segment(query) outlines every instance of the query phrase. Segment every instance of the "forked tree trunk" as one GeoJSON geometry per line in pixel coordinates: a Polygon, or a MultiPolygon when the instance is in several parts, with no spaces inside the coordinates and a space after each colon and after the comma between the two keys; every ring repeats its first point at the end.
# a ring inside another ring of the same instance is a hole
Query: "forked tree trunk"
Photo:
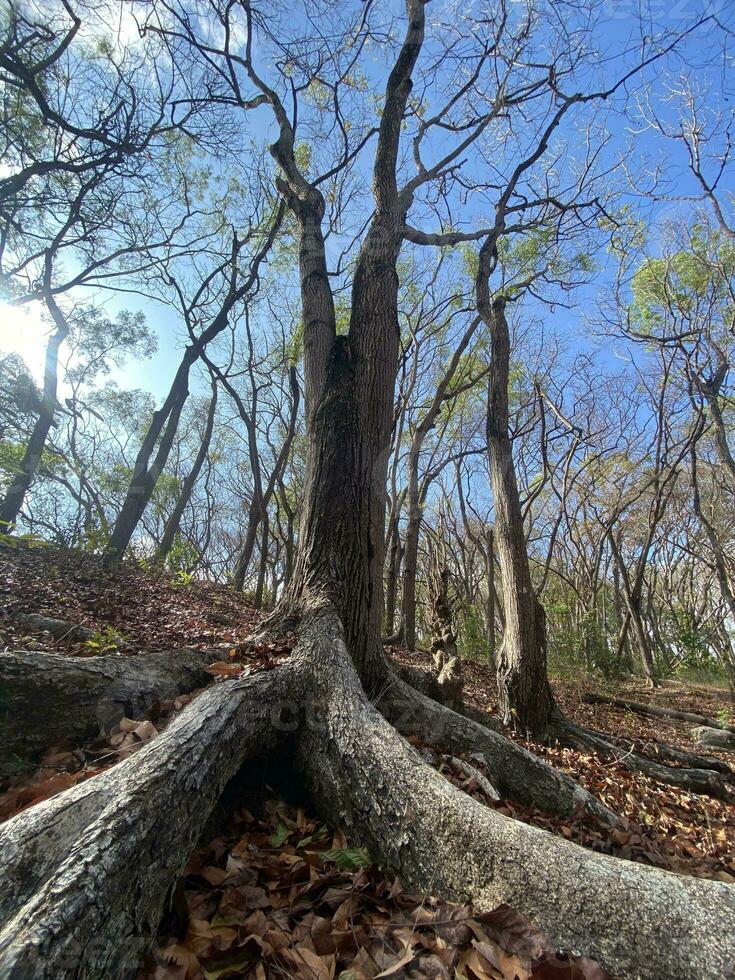
{"type": "MultiPolygon", "coordinates": [[[[289,118],[273,91],[261,83],[262,95],[275,106],[281,134],[274,152],[285,174],[280,184],[299,222],[308,441],[307,480],[298,556],[286,599],[273,621],[299,616],[299,643],[288,663],[246,680],[217,684],[188,706],[161,736],[118,767],[20,815],[0,827],[0,976],[11,978],[118,978],[134,972],[140,954],[153,938],[172,889],[222,788],[243,762],[288,740],[315,805],[415,890],[473,902],[482,910],[506,902],[536,919],[554,943],[597,958],[611,971],[639,977],[713,980],[727,974],[735,957],[735,888],[726,884],[680,877],[597,854],[506,817],[474,801],[433,770],[371,703],[366,693],[384,695],[386,713],[401,712],[403,730],[413,717],[451,744],[479,745],[496,785],[567,815],[579,804],[610,824],[616,819],[573,782],[521,748],[410,691],[389,673],[380,642],[386,474],[398,348],[396,260],[410,197],[398,196],[395,178],[400,131],[411,86],[411,74],[423,37],[424,2],[408,0],[408,32],[389,79],[379,132],[375,171],[376,213],[356,266],[349,336],[337,338],[321,228],[323,200],[296,170],[289,118]]],[[[498,544],[504,581],[532,612],[525,627],[519,604],[508,603],[506,616],[517,655],[508,677],[546,677],[542,643],[519,516],[506,427],[498,440],[511,466],[497,469],[498,544]]],[[[554,705],[547,685],[536,691],[548,713],[554,705]]],[[[525,708],[530,689],[507,685],[525,708]]]]}
{"type": "MultiPolygon", "coordinates": [[[[377,689],[385,679],[386,669],[381,640],[383,547],[384,483],[387,466],[387,438],[379,438],[386,427],[376,417],[372,424],[362,420],[354,394],[359,384],[354,362],[355,356],[347,337],[334,338],[323,397],[312,418],[305,492],[298,551],[293,575],[277,616],[303,613],[311,604],[332,603],[344,622],[350,648],[368,689],[377,689]]],[[[390,409],[391,398],[385,396],[385,405],[390,409]]]]}

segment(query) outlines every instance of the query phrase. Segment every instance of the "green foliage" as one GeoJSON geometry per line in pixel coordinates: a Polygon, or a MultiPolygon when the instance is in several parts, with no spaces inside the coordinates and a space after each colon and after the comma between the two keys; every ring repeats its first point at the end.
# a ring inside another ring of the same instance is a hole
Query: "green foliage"
{"type": "Polygon", "coordinates": [[[341,870],[355,872],[368,867],[373,863],[367,849],[363,848],[339,848],[331,849],[322,853],[322,859],[335,863],[341,870]]]}
{"type": "Polygon", "coordinates": [[[698,630],[689,610],[677,610],[673,645],[681,654],[681,660],[677,668],[677,673],[682,673],[690,671],[708,671],[717,670],[719,666],[709,645],[698,630]]]}
{"type": "Polygon", "coordinates": [[[70,320],[71,330],[69,341],[74,353],[73,363],[67,369],[67,380],[71,385],[82,381],[88,384],[98,376],[109,374],[113,366],[121,366],[126,357],[147,358],[153,355],[157,348],[157,341],[147,324],[144,313],[122,310],[114,318],[110,318],[103,309],[89,305],[76,311],[70,320]]]}
{"type": "Polygon", "coordinates": [[[195,579],[190,570],[199,564],[201,557],[195,546],[188,540],[177,534],[173,544],[165,560],[165,568],[172,576],[174,584],[182,586],[190,586],[195,579]]]}
{"type": "Polygon", "coordinates": [[[108,626],[103,629],[95,631],[92,637],[84,642],[84,647],[92,653],[97,654],[113,653],[118,651],[125,643],[125,637],[113,628],[108,626]]]}
{"type": "Polygon", "coordinates": [[[83,551],[94,554],[101,554],[105,549],[109,542],[110,530],[109,526],[97,526],[85,528],[80,545],[83,551]]]}
{"type": "Polygon", "coordinates": [[[476,604],[466,604],[458,613],[459,648],[462,657],[482,662],[487,662],[488,654],[488,643],[486,625],[481,611],[476,604]]]}
{"type": "Polygon", "coordinates": [[[631,313],[635,327],[640,333],[649,333],[653,336],[668,326],[678,322],[687,330],[703,326],[719,328],[732,306],[731,290],[735,269],[735,245],[719,231],[696,221],[688,229],[689,239],[686,249],[671,251],[663,256],[645,259],[636,272],[631,283],[632,296],[631,313]]]}
{"type": "Polygon", "coordinates": [[[279,822],[276,830],[270,840],[271,846],[275,848],[280,847],[286,840],[291,832],[287,825],[283,822],[279,822]]]}
{"type": "Polygon", "coordinates": [[[43,538],[31,533],[19,534],[13,533],[13,525],[7,522],[0,521],[0,546],[11,548],[25,547],[30,548],[45,546],[47,543],[43,538]]]}

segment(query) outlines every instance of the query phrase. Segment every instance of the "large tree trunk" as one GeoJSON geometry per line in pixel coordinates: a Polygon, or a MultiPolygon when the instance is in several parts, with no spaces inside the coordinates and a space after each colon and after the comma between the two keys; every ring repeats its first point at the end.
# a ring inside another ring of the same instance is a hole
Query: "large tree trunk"
{"type": "Polygon", "coordinates": [[[47,343],[45,358],[43,395],[39,408],[39,413],[28,442],[18,471],[7,490],[0,507],[0,533],[8,531],[15,523],[20,513],[27,493],[38,471],[49,433],[54,423],[57,401],[59,349],[69,334],[69,325],[52,296],[48,295],[46,299],[47,305],[56,326],[47,343]]]}
{"type": "Polygon", "coordinates": [[[212,655],[192,650],[174,651],[135,656],[103,656],[86,658],[22,651],[0,653],[0,775],[7,776],[38,761],[46,748],[63,740],[79,745],[115,723],[123,716],[138,718],[156,701],[167,699],[205,684],[212,679],[204,670],[212,655]]]}
{"type": "Polygon", "coordinates": [[[483,303],[491,335],[491,355],[487,423],[487,438],[495,512],[495,536],[500,563],[504,619],[503,641],[497,660],[497,671],[500,713],[504,723],[519,732],[542,740],[547,737],[554,710],[554,701],[547,675],[545,625],[543,609],[537,600],[531,579],[520,500],[512,455],[512,443],[509,435],[508,394],[510,354],[510,338],[503,299],[495,300],[490,307],[489,299],[483,303]]]}

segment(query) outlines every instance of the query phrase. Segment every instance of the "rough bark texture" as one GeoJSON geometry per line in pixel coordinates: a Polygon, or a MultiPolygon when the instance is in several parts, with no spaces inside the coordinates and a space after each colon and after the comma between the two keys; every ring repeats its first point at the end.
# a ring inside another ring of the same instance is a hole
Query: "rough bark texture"
{"type": "Polygon", "coordinates": [[[0,774],[7,775],[33,764],[50,744],[67,740],[75,746],[96,735],[101,728],[109,727],[123,716],[138,717],[156,701],[169,698],[207,683],[212,678],[203,670],[212,657],[199,651],[178,650],[134,657],[110,656],[79,658],[48,653],[19,651],[0,653],[0,774]]]}
{"type": "Polygon", "coordinates": [[[558,815],[568,816],[581,807],[608,825],[616,825],[618,818],[572,779],[520,746],[485,725],[450,710],[401,681],[396,681],[377,706],[398,731],[407,736],[415,734],[430,743],[445,746],[452,752],[479,753],[488,768],[493,785],[506,797],[558,815]]]}
{"type": "MultiPolygon", "coordinates": [[[[215,685],[196,699],[160,737],[119,766],[15,817],[0,828],[0,872],[4,885],[0,906],[0,976],[11,978],[118,978],[134,972],[139,956],[152,939],[172,888],[222,788],[246,759],[272,750],[287,736],[316,806],[369,848],[375,859],[399,873],[408,887],[489,908],[505,901],[536,920],[555,943],[593,956],[616,975],[645,978],[671,977],[710,980],[728,975],[735,952],[735,887],[683,877],[593,853],[539,829],[511,820],[469,798],[432,769],[367,699],[346,646],[340,620],[330,607],[307,614],[300,627],[300,641],[288,664],[244,680],[215,685]]],[[[397,683],[390,695],[390,711],[408,703],[414,726],[443,727],[447,744],[471,746],[488,760],[493,783],[555,804],[584,805],[589,795],[520,748],[397,683]]]]}
{"type": "Polygon", "coordinates": [[[710,747],[724,749],[735,750],[735,734],[729,731],[718,730],[707,726],[701,726],[692,730],[692,734],[698,744],[710,747]]]}
{"type": "Polygon", "coordinates": [[[304,626],[302,655],[312,666],[314,687],[320,710],[297,745],[297,754],[316,802],[327,816],[338,820],[382,862],[396,870],[409,887],[461,900],[472,899],[478,908],[491,908],[504,901],[535,919],[555,943],[595,957],[614,974],[639,978],[693,980],[715,980],[730,975],[735,949],[735,889],[731,885],[682,877],[591,852],[533,827],[518,823],[468,798],[431,769],[366,700],[348,655],[337,619],[317,616],[304,626]]]}
{"type": "Polygon", "coordinates": [[[112,980],[135,975],[142,953],[153,940],[169,895],[226,783],[247,760],[272,750],[284,733],[279,721],[285,667],[244,680],[215,685],[190,704],[165,732],[135,756],[111,770],[21,814],[0,826],[0,875],[4,882],[0,910],[0,975],[7,980],[37,980],[66,977],[112,980]]]}
{"type": "Polygon", "coordinates": [[[444,567],[432,575],[431,593],[432,607],[432,632],[433,636],[431,650],[437,675],[437,683],[442,693],[438,700],[443,704],[460,711],[462,704],[462,693],[463,681],[461,665],[457,650],[457,639],[454,627],[452,605],[449,595],[449,571],[444,567]]]}
{"type": "Polygon", "coordinates": [[[522,734],[545,740],[555,710],[554,701],[547,675],[545,631],[545,617],[532,585],[519,494],[512,455],[512,445],[509,434],[508,395],[510,352],[510,335],[502,300],[496,300],[486,312],[491,334],[491,358],[487,419],[487,438],[495,512],[495,536],[500,563],[505,624],[502,644],[497,659],[497,671],[500,713],[504,724],[522,734]]]}

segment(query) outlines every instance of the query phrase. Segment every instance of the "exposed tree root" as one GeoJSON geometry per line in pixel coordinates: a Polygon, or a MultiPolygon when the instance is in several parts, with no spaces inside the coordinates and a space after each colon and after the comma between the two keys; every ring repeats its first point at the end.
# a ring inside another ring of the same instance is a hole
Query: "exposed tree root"
{"type": "Polygon", "coordinates": [[[0,652],[0,743],[4,747],[0,763],[0,775],[6,775],[33,764],[50,744],[64,739],[78,745],[116,722],[122,716],[138,717],[157,700],[167,699],[205,684],[212,679],[203,669],[211,658],[207,653],[191,650],[177,650],[136,657],[105,656],[90,658],[80,658],[33,651],[0,652]]]}
{"type": "Polygon", "coordinates": [[[343,823],[385,865],[395,868],[410,887],[462,901],[471,898],[480,909],[506,902],[535,919],[555,942],[593,957],[617,975],[646,978],[674,977],[689,980],[713,980],[729,974],[735,954],[735,887],[725,884],[681,877],[592,852],[504,816],[465,796],[429,767],[365,698],[345,647],[338,618],[325,612],[311,616],[302,625],[301,655],[309,666],[319,711],[295,747],[315,802],[327,816],[343,823]]]}
{"type": "Polygon", "coordinates": [[[426,741],[445,745],[453,752],[473,752],[482,756],[494,785],[503,796],[527,804],[534,805],[548,812],[565,816],[583,808],[608,825],[615,825],[617,817],[575,781],[527,750],[494,731],[436,702],[397,679],[395,683],[379,702],[380,710],[403,735],[417,734],[426,741]]]}
{"type": "Polygon", "coordinates": [[[708,717],[700,714],[620,699],[592,693],[585,693],[582,698],[585,703],[596,704],[605,704],[615,707],[651,716],[669,718],[686,721],[716,729],[724,730],[735,734],[735,726],[730,726],[708,717]]]}
{"type": "Polygon", "coordinates": [[[709,769],[670,767],[654,761],[646,756],[637,754],[631,750],[625,751],[600,734],[574,724],[565,719],[555,726],[554,733],[561,743],[577,748],[587,749],[608,755],[620,762],[627,768],[644,774],[663,783],[679,787],[695,793],[704,794],[725,800],[731,799],[724,777],[721,773],[709,769]]]}
{"type": "Polygon", "coordinates": [[[55,639],[73,642],[84,642],[93,638],[95,634],[90,628],[67,621],[34,613],[16,612],[12,617],[18,624],[27,628],[49,632],[55,639]]]}
{"type": "Polygon", "coordinates": [[[647,741],[606,734],[593,730],[589,730],[614,744],[623,748],[627,751],[655,759],[659,759],[681,765],[689,768],[710,770],[721,773],[729,782],[735,780],[735,772],[729,764],[723,760],[709,756],[705,756],[681,750],[667,744],[656,741],[647,741]]]}
{"type": "MultiPolygon", "coordinates": [[[[687,878],[595,853],[504,816],[465,795],[432,769],[366,698],[345,645],[338,617],[328,608],[304,616],[298,645],[288,663],[247,679],[216,684],[191,703],[161,736],[121,765],[21,814],[0,827],[0,874],[4,885],[0,911],[0,975],[9,978],[117,978],[133,972],[143,949],[153,938],[171,890],[221,790],[245,760],[272,751],[287,735],[316,806],[330,819],[346,827],[385,866],[398,872],[409,887],[488,909],[504,901],[535,919],[555,943],[596,958],[617,975],[647,978],[671,977],[710,980],[727,975],[735,955],[735,886],[687,878]]],[[[550,778],[547,765],[488,730],[427,699],[398,681],[386,695],[392,713],[407,702],[415,721],[436,734],[441,723],[444,742],[482,753],[499,788],[518,799],[526,790],[515,781],[534,784],[530,794],[573,807],[587,798],[567,777],[550,778]]]]}
{"type": "Polygon", "coordinates": [[[0,904],[0,975],[4,978],[115,978],[133,975],[145,949],[154,938],[172,886],[180,874],[223,787],[245,761],[272,750],[283,735],[279,714],[286,690],[286,667],[246,679],[215,685],[187,707],[165,732],[134,756],[105,773],[22,813],[0,827],[0,878],[4,882],[0,904]]]}

